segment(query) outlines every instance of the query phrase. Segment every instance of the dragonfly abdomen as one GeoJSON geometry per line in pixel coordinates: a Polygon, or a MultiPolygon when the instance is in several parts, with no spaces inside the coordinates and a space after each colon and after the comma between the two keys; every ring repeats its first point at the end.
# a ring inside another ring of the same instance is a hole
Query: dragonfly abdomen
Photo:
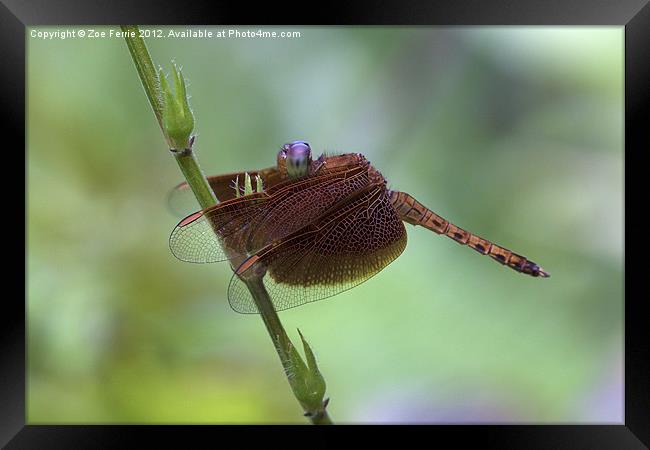
{"type": "Polygon", "coordinates": [[[455,225],[438,215],[416,200],[409,194],[397,191],[390,191],[389,195],[393,206],[402,220],[414,225],[419,225],[431,230],[438,234],[445,235],[462,245],[467,245],[479,253],[490,257],[496,261],[516,271],[535,277],[549,277],[550,275],[534,262],[505,248],[495,244],[455,225]]]}

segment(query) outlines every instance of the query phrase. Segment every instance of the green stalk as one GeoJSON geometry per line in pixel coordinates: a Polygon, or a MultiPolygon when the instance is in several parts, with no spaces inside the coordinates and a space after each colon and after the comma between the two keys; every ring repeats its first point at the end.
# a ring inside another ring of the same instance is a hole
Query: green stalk
{"type": "MultiPolygon", "coordinates": [[[[123,33],[127,33],[125,40],[146,94],[157,120],[167,141],[168,139],[162,124],[163,100],[160,94],[161,91],[159,79],[146,45],[143,39],[139,37],[139,30],[138,26],[128,25],[121,26],[123,33]]],[[[172,144],[168,141],[169,147],[172,144]]]]}
{"type": "MultiPolygon", "coordinates": [[[[139,35],[139,27],[131,25],[120,27],[124,31],[127,45],[146,94],[170,150],[174,156],[187,182],[203,209],[217,204],[218,200],[201,170],[192,148],[193,139],[190,135],[194,125],[194,118],[187,102],[184,80],[177,68],[173,66],[175,93],[172,93],[161,71],[157,72],[144,41],[139,35]]],[[[323,401],[325,382],[316,365],[316,361],[308,344],[301,335],[307,363],[304,362],[290,340],[280,321],[261,278],[244,280],[254,300],[280,359],[295,397],[304,409],[306,417],[314,424],[332,424],[326,409],[327,400],[323,401]]]]}
{"type": "Polygon", "coordinates": [[[322,378],[314,362],[310,364],[310,354],[313,360],[313,355],[307,343],[301,335],[308,362],[307,366],[303,362],[284,329],[274,308],[261,278],[244,280],[251,293],[269,334],[273,341],[295,396],[305,411],[305,415],[314,424],[332,424],[326,408],[328,400],[322,401],[326,383],[322,379],[322,393],[310,399],[310,392],[301,392],[301,388],[309,391],[311,386],[318,385],[318,381],[312,378],[317,377],[322,378]]]}
{"type": "Polygon", "coordinates": [[[172,152],[188,184],[191,188],[201,208],[204,209],[217,204],[219,201],[210,186],[205,177],[191,148],[189,148],[184,151],[178,152],[172,152]]]}

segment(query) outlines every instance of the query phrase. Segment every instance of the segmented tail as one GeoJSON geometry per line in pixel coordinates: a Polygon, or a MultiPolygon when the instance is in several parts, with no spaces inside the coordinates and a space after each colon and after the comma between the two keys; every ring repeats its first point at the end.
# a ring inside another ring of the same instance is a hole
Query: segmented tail
{"type": "Polygon", "coordinates": [[[467,245],[483,255],[489,255],[492,259],[517,271],[535,277],[542,277],[546,278],[551,275],[544,271],[540,266],[524,257],[458,227],[431,211],[407,193],[395,191],[390,191],[389,193],[392,204],[402,220],[414,225],[420,225],[437,233],[445,235],[462,245],[467,245]]]}

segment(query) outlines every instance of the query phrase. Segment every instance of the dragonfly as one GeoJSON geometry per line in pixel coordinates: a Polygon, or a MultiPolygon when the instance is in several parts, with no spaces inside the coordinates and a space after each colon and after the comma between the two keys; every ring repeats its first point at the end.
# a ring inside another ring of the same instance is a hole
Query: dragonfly
{"type": "MultiPolygon", "coordinates": [[[[228,289],[229,304],[239,313],[259,313],[245,282],[249,278],[261,276],[275,309],[279,311],[330,297],[357,286],[383,270],[403,252],[408,241],[405,223],[422,227],[449,238],[517,272],[533,277],[548,278],[549,274],[533,261],[455,225],[429,209],[408,193],[388,189],[386,178],[360,153],[322,155],[314,160],[310,145],[304,141],[293,141],[282,146],[277,155],[276,165],[266,169],[212,176],[206,178],[221,203],[186,215],[176,226],[169,237],[170,248],[174,256],[183,261],[195,263],[230,261],[234,271],[228,289]],[[255,179],[256,189],[245,191],[245,179],[255,179]]],[[[177,207],[184,196],[192,195],[187,183],[181,183],[171,192],[170,203],[177,207]]]]}

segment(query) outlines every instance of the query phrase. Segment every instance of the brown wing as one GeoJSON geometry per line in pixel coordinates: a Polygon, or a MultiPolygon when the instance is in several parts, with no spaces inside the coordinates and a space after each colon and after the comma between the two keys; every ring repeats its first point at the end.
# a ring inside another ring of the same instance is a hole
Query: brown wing
{"type": "Polygon", "coordinates": [[[169,245],[174,256],[183,261],[197,263],[207,263],[224,261],[235,255],[243,254],[241,243],[248,224],[258,215],[263,213],[269,197],[262,193],[257,193],[221,203],[213,207],[190,214],[178,223],[172,232],[169,239],[169,245]]]}
{"type": "MultiPolygon", "coordinates": [[[[367,165],[367,161],[359,154],[344,154],[334,156],[322,157],[312,162],[312,171],[318,170],[319,175],[344,171],[360,165],[367,165]]],[[[168,195],[168,206],[172,213],[178,217],[184,217],[197,210],[198,204],[190,188],[186,182],[182,182],[173,188],[168,195]]],[[[239,190],[243,191],[244,186],[245,172],[235,172],[230,174],[216,175],[207,177],[209,183],[220,202],[236,198],[236,182],[239,190]]],[[[289,182],[285,174],[276,165],[265,169],[246,172],[254,179],[257,174],[262,178],[264,190],[289,182]]]]}
{"type": "Polygon", "coordinates": [[[356,192],[368,186],[368,172],[367,167],[359,167],[312,177],[299,181],[278,183],[262,193],[253,194],[229,200],[201,211],[192,214],[181,220],[172,232],[169,242],[172,253],[178,258],[186,262],[204,263],[224,261],[233,253],[239,256],[253,254],[270,242],[280,239],[313,222],[356,192]]]}
{"type": "MultiPolygon", "coordinates": [[[[236,187],[243,191],[244,186],[245,172],[236,172],[231,174],[216,175],[207,177],[208,182],[220,202],[226,201],[236,198],[236,187]]],[[[189,186],[186,182],[182,182],[173,188],[168,195],[168,205],[173,214],[179,217],[184,217],[191,213],[197,209],[198,204],[189,186]]],[[[257,174],[262,178],[265,189],[281,182],[284,179],[275,166],[264,169],[246,172],[254,179],[257,174]]]]}
{"type": "Polygon", "coordinates": [[[298,182],[285,182],[270,188],[267,192],[271,199],[270,203],[264,214],[256,217],[250,224],[250,231],[246,247],[249,254],[253,254],[269,243],[276,241],[316,221],[333,208],[337,208],[339,204],[346,203],[351,196],[367,187],[369,182],[369,174],[366,166],[357,166],[350,169],[327,173],[323,175],[311,177],[298,182]]]}
{"type": "Polygon", "coordinates": [[[229,285],[229,302],[234,310],[241,313],[258,313],[257,308],[242,278],[263,274],[265,286],[276,310],[283,310],[329,297],[351,288],[365,281],[380,271],[400,255],[406,245],[406,230],[391,204],[384,185],[367,188],[352,201],[334,210],[317,223],[304,227],[281,240],[270,244],[248,259],[238,268],[229,285]]]}

